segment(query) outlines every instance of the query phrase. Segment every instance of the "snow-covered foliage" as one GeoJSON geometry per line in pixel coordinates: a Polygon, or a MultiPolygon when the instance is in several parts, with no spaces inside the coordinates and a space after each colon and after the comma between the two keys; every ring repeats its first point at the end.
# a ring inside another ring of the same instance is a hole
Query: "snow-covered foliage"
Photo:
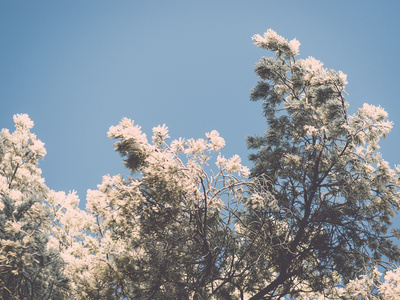
{"type": "Polygon", "coordinates": [[[400,230],[393,228],[392,219],[399,209],[399,165],[392,169],[379,153],[379,141],[387,135],[392,127],[386,112],[380,107],[364,104],[355,115],[348,116],[345,98],[346,75],[340,71],[328,70],[316,58],[297,59],[300,44],[296,39],[289,41],[269,29],[263,36],[256,35],[252,38],[257,46],[276,53],[275,58],[261,58],[254,68],[260,80],[251,93],[251,100],[260,100],[269,126],[263,137],[248,137],[249,148],[257,151],[249,156],[255,165],[251,171],[242,165],[240,156],[225,157],[222,152],[226,142],[215,129],[199,139],[172,138],[165,124],[154,127],[151,139],[131,119],[123,118],[119,124],[109,129],[108,136],[115,140],[114,147],[121,155],[131,175],[105,175],[96,190],[88,190],[86,211],[79,208],[79,199],[75,192],[68,193],[51,191],[44,182],[37,162],[46,154],[44,146],[31,131],[33,123],[26,114],[14,116],[16,131],[1,130],[0,138],[0,299],[284,299],[400,299],[400,250],[392,238],[400,236],[400,230]]]}
{"type": "Polygon", "coordinates": [[[248,137],[249,148],[258,150],[249,157],[255,163],[251,173],[253,177],[263,176],[268,179],[265,188],[271,192],[279,208],[276,212],[261,209],[248,217],[253,232],[264,237],[258,246],[262,255],[257,274],[259,278],[271,278],[271,283],[260,286],[258,277],[254,279],[255,293],[254,299],[268,298],[289,295],[296,297],[306,297],[307,293],[324,292],[323,297],[338,295],[337,286],[349,282],[354,283],[375,266],[391,268],[387,260],[398,263],[400,259],[399,247],[393,243],[391,232],[392,218],[399,209],[399,172],[391,168],[378,151],[380,139],[385,138],[393,124],[387,120],[387,113],[380,107],[366,104],[354,115],[348,117],[347,110],[348,104],[345,100],[347,79],[343,72],[326,69],[321,62],[312,57],[297,59],[299,44],[297,40],[288,41],[269,29],[263,36],[257,35],[252,38],[258,47],[275,52],[275,58],[263,58],[255,65],[255,71],[260,80],[251,92],[251,100],[261,100],[265,116],[269,126],[263,137],[248,137]],[[277,239],[270,239],[272,231],[274,237],[282,224],[286,228],[277,239]],[[271,244],[265,247],[265,239],[271,240],[271,244]]]}
{"type": "Polygon", "coordinates": [[[51,213],[48,206],[44,203],[50,192],[41,176],[41,171],[38,167],[38,162],[46,153],[44,144],[29,130],[33,127],[33,123],[26,114],[19,114],[14,116],[15,130],[12,134],[7,129],[3,129],[0,134],[0,299],[63,299],[68,286],[68,279],[63,273],[64,264],[58,253],[57,249],[49,247],[51,224],[50,217],[51,213]]]}
{"type": "Polygon", "coordinates": [[[74,293],[77,298],[156,299],[191,299],[195,297],[209,298],[213,295],[229,294],[240,290],[232,284],[234,276],[239,276],[240,272],[235,265],[241,259],[236,257],[241,238],[234,230],[234,224],[240,209],[240,202],[248,184],[243,179],[249,175],[249,169],[241,165],[239,156],[225,158],[220,151],[226,143],[216,130],[206,134],[206,139],[177,139],[167,143],[170,136],[166,125],[153,128],[152,144],[134,121],[124,118],[119,125],[110,128],[108,135],[117,140],[114,147],[125,158],[125,164],[132,172],[132,176],[126,178],[121,175],[112,176],[106,175],[97,190],[89,190],[87,196],[87,212],[90,217],[81,219],[87,229],[91,233],[84,237],[74,232],[73,246],[71,250],[66,249],[72,266],[66,268],[74,278],[74,293]]]}

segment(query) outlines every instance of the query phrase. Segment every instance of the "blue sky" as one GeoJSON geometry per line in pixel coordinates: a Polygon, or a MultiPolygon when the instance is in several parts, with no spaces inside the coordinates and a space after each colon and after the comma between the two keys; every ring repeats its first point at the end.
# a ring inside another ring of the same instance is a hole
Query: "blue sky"
{"type": "Polygon", "coordinates": [[[249,91],[257,81],[252,68],[260,57],[268,54],[252,45],[251,36],[271,28],[288,39],[296,38],[301,42],[300,57],[312,56],[324,62],[325,66],[348,74],[348,99],[351,114],[365,102],[384,107],[395,124],[393,131],[382,145],[381,152],[391,164],[400,163],[399,151],[400,139],[400,75],[400,19],[398,15],[400,2],[396,1],[206,1],[16,1],[6,0],[0,2],[0,128],[12,128],[14,113],[28,113],[35,123],[34,131],[45,144],[48,154],[40,165],[48,186],[55,190],[77,190],[82,202],[85,198],[87,189],[95,189],[103,175],[125,172],[118,154],[113,151],[112,142],[107,136],[108,127],[117,124],[123,116],[133,119],[150,136],[152,127],[166,123],[173,138],[204,137],[204,133],[216,129],[226,140],[225,155],[239,154],[247,165],[251,166],[246,158],[249,153],[245,144],[245,135],[262,134],[266,128],[259,103],[249,102],[249,91]]]}

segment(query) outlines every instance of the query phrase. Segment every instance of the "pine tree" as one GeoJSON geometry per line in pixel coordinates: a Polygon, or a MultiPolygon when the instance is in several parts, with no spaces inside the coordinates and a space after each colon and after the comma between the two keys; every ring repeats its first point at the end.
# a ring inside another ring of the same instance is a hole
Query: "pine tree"
{"type": "Polygon", "coordinates": [[[123,158],[130,175],[105,176],[96,190],[88,190],[86,211],[79,209],[77,194],[51,191],[44,183],[38,162],[46,153],[44,146],[30,130],[34,125],[27,115],[14,115],[15,131],[2,130],[0,134],[0,299],[279,299],[284,296],[299,299],[349,299],[370,298],[397,299],[400,295],[399,247],[393,241],[400,231],[392,227],[392,218],[399,209],[399,165],[392,169],[379,153],[379,141],[386,137],[392,127],[383,108],[365,104],[353,115],[348,115],[345,97],[346,75],[339,71],[325,69],[320,61],[313,58],[297,59],[300,43],[295,39],[289,42],[270,29],[264,36],[253,36],[256,45],[275,53],[275,58],[261,58],[254,69],[260,80],[251,92],[251,100],[261,100],[268,127],[263,136],[248,137],[247,144],[253,152],[249,158],[255,163],[250,173],[237,154],[227,159],[221,153],[226,141],[215,130],[206,134],[206,139],[176,139],[169,143],[169,131],[165,125],[154,128],[151,142],[133,121],[125,118],[117,125],[110,128],[108,136],[116,140],[114,148],[123,158]]]}
{"type": "Polygon", "coordinates": [[[119,125],[110,127],[109,136],[116,139],[115,148],[124,158],[125,166],[132,172],[132,176],[104,176],[97,190],[89,190],[87,198],[87,212],[93,216],[92,235],[87,237],[83,243],[85,249],[93,249],[92,254],[85,258],[88,260],[86,281],[80,280],[79,285],[82,299],[206,299],[216,295],[229,295],[238,291],[232,279],[239,274],[234,263],[239,239],[234,230],[235,214],[239,209],[239,203],[246,183],[239,177],[248,175],[249,170],[241,165],[239,156],[224,158],[220,152],[225,143],[216,130],[206,134],[207,139],[184,139],[180,138],[168,143],[169,134],[166,125],[153,128],[152,142],[148,141],[146,136],[133,121],[124,118],[119,125]],[[207,167],[213,158],[217,163],[207,171],[207,167]]]}
{"type": "Polygon", "coordinates": [[[11,134],[6,128],[0,132],[0,299],[63,299],[68,289],[68,280],[63,274],[64,263],[60,257],[57,250],[48,247],[51,225],[49,207],[44,203],[49,191],[41,177],[41,171],[38,167],[38,162],[46,153],[44,145],[30,130],[33,126],[33,122],[24,114],[14,116],[16,130],[11,134]]]}
{"type": "Polygon", "coordinates": [[[325,69],[321,62],[312,57],[297,59],[300,42],[295,39],[289,42],[269,29],[263,36],[256,35],[252,38],[257,46],[275,53],[275,58],[262,58],[255,66],[255,72],[260,80],[251,92],[251,100],[262,102],[263,112],[269,126],[263,136],[247,137],[248,148],[258,150],[249,157],[254,163],[251,177],[260,179],[262,189],[269,191],[275,200],[275,206],[260,206],[247,214],[244,228],[254,237],[250,240],[257,251],[256,272],[249,278],[254,285],[252,299],[271,299],[288,295],[295,297],[305,292],[333,293],[334,287],[364,274],[374,266],[391,267],[390,262],[398,263],[400,259],[399,247],[391,239],[399,234],[395,230],[391,232],[392,218],[399,208],[399,168],[393,171],[378,151],[380,139],[384,138],[393,125],[387,119],[387,113],[380,107],[364,104],[355,115],[347,115],[348,104],[345,100],[346,75],[339,71],[325,69]]]}

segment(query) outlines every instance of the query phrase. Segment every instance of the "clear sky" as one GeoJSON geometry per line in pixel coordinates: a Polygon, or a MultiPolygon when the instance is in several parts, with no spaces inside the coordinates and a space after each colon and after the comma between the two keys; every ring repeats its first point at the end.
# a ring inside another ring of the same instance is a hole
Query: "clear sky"
{"type": "Polygon", "coordinates": [[[88,189],[95,189],[103,175],[125,172],[118,154],[113,151],[112,142],[107,136],[108,127],[119,123],[122,117],[132,118],[150,137],[152,127],[166,122],[172,137],[199,138],[215,128],[226,139],[225,155],[239,154],[250,168],[245,141],[246,135],[262,134],[266,128],[259,103],[249,102],[249,91],[257,82],[252,68],[262,55],[270,55],[252,44],[251,35],[264,33],[269,27],[288,39],[296,38],[301,42],[300,57],[312,56],[322,61],[326,67],[348,73],[348,98],[351,114],[365,102],[384,107],[395,124],[394,129],[382,146],[382,154],[391,164],[400,163],[399,150],[400,142],[400,58],[400,1],[341,1],[241,1],[237,0],[173,1],[89,1],[20,1],[2,0],[0,4],[0,128],[13,129],[13,113],[27,113],[35,123],[33,130],[46,145],[47,155],[40,165],[47,184],[53,190],[77,190],[83,203],[88,189]]]}

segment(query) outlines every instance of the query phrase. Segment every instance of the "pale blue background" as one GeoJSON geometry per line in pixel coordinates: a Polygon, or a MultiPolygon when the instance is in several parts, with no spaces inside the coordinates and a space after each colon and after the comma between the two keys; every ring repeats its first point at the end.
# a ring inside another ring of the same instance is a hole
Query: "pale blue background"
{"type": "Polygon", "coordinates": [[[40,165],[48,186],[55,190],[77,190],[83,203],[88,188],[94,189],[104,175],[124,172],[119,155],[112,150],[112,141],[106,137],[109,126],[115,125],[125,116],[134,119],[149,136],[153,126],[166,123],[172,137],[204,137],[204,133],[216,128],[226,140],[225,155],[239,154],[248,166],[245,136],[249,134],[262,134],[266,128],[259,103],[249,102],[249,91],[257,80],[253,73],[253,65],[266,53],[252,44],[251,36],[271,28],[288,39],[297,38],[302,44],[300,51],[302,57],[313,56],[325,63],[325,67],[341,70],[348,75],[348,98],[351,114],[365,102],[385,107],[396,126],[382,146],[383,155],[391,164],[400,163],[399,150],[400,126],[400,56],[400,1],[188,1],[2,1],[0,3],[0,128],[13,128],[12,116],[16,113],[28,113],[35,123],[34,131],[45,144],[48,154],[40,165]]]}

